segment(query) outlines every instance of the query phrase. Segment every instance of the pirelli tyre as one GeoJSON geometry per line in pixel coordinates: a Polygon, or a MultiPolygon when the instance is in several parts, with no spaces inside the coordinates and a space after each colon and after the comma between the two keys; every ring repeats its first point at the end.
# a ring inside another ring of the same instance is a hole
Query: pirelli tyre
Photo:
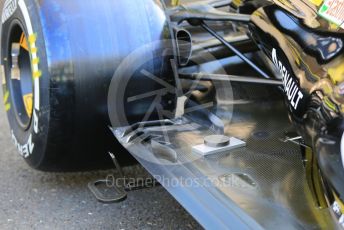
{"type": "Polygon", "coordinates": [[[4,103],[10,126],[12,138],[19,152],[32,167],[42,170],[71,170],[97,167],[105,161],[110,162],[107,155],[108,150],[115,151],[122,162],[126,163],[132,159],[128,153],[116,142],[107,126],[110,125],[107,109],[107,97],[109,85],[117,66],[123,58],[139,47],[154,40],[159,39],[166,25],[164,19],[162,6],[158,1],[146,0],[120,1],[106,0],[102,1],[92,0],[88,1],[80,0],[47,0],[43,1],[31,0],[6,0],[2,13],[1,60],[4,70],[3,82],[4,103]],[[137,33],[142,33],[138,40],[137,33]]]}

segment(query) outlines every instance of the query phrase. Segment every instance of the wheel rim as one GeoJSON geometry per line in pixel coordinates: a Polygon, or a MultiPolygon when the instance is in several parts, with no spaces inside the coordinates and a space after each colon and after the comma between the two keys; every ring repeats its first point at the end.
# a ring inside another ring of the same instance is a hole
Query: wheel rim
{"type": "Polygon", "coordinates": [[[18,24],[13,26],[10,34],[9,47],[9,55],[8,68],[10,69],[9,76],[9,84],[13,108],[14,108],[15,115],[19,125],[25,130],[30,127],[33,111],[33,84],[31,67],[31,62],[29,48],[26,35],[21,26],[18,24]]]}

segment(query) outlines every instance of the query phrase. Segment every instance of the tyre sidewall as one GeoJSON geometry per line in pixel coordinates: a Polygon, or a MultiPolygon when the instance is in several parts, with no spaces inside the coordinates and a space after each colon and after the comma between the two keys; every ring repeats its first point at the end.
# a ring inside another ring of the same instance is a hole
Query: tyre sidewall
{"type": "MultiPolygon", "coordinates": [[[[33,91],[33,112],[31,121],[29,126],[27,129],[23,129],[17,121],[15,111],[13,107],[7,108],[7,115],[10,127],[11,136],[19,152],[32,167],[37,168],[44,159],[48,135],[49,113],[49,81],[44,74],[38,78],[38,84],[34,82],[33,91]]],[[[38,69],[43,73],[48,73],[44,41],[43,34],[41,28],[35,28],[35,25],[40,25],[37,9],[35,1],[29,0],[10,0],[6,1],[3,13],[6,11],[6,3],[15,4],[16,8],[2,24],[2,41],[1,39],[2,63],[4,66],[4,71],[6,78],[6,82],[3,86],[3,93],[9,92],[8,103],[13,104],[10,87],[10,68],[6,61],[9,58],[10,52],[8,47],[11,47],[10,40],[10,32],[14,25],[19,24],[24,32],[27,38],[30,36],[28,27],[32,27],[33,34],[35,34],[36,40],[34,45],[37,49],[36,54],[39,59],[38,69]],[[29,17],[29,22],[24,18],[25,12],[29,17]],[[19,5],[19,1],[25,4],[19,5]]],[[[29,46],[31,61],[32,59],[33,51],[31,43],[29,46]]]]}

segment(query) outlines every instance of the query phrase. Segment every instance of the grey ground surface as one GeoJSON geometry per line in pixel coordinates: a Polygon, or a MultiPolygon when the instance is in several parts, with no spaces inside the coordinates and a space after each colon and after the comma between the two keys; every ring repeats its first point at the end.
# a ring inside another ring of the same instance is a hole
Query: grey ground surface
{"type": "MultiPolygon", "coordinates": [[[[106,171],[79,173],[46,173],[37,171],[28,167],[25,162],[19,155],[11,141],[6,116],[1,102],[0,109],[0,229],[125,229],[191,229],[200,228],[193,218],[161,187],[131,192],[125,202],[109,205],[98,203],[87,188],[87,183],[111,173],[113,171],[106,171]]],[[[136,166],[125,169],[128,173],[140,175],[143,170],[136,166]]]]}
{"type": "MultiPolygon", "coordinates": [[[[7,229],[199,229],[200,227],[192,217],[161,187],[131,192],[127,200],[121,203],[109,205],[98,203],[87,188],[87,183],[92,180],[98,179],[112,173],[112,171],[105,171],[81,173],[44,173],[29,168],[17,152],[11,141],[4,106],[0,102],[0,226],[0,230],[7,229]]],[[[132,167],[126,170],[134,176],[141,174],[143,170],[138,167],[132,167]]],[[[0,8],[1,10],[4,0],[0,0],[0,8]]]]}

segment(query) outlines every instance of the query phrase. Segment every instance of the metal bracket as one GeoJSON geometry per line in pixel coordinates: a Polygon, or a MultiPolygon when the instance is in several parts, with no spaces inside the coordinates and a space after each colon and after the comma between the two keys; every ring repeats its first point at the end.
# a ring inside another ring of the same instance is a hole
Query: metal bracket
{"type": "Polygon", "coordinates": [[[262,69],[254,63],[242,53],[238,50],[231,44],[228,42],[214,30],[209,27],[205,22],[201,22],[201,27],[214,37],[217,39],[225,46],[234,53],[241,59],[246,63],[254,70],[262,76],[267,79],[269,79],[271,78],[268,73],[267,73],[262,69]]]}
{"type": "Polygon", "coordinates": [[[20,80],[20,73],[19,62],[20,48],[20,44],[18,43],[12,43],[11,52],[12,61],[11,72],[11,79],[16,80],[20,80]]]}
{"type": "MultiPolygon", "coordinates": [[[[91,182],[89,182],[88,187],[92,193],[99,202],[106,203],[116,203],[125,200],[127,197],[127,192],[135,190],[138,190],[146,188],[151,188],[160,185],[154,178],[147,178],[144,180],[134,180],[128,181],[124,174],[122,169],[113,153],[109,152],[110,157],[111,157],[117,171],[120,177],[115,181],[111,181],[107,179],[102,179],[91,182]],[[104,190],[111,190],[111,195],[106,195],[104,190]],[[105,185],[107,189],[100,189],[100,187],[105,185]],[[124,183],[120,185],[116,183],[120,181],[124,183]]],[[[111,178],[115,178],[114,176],[111,178]]]]}
{"type": "Polygon", "coordinates": [[[305,144],[304,143],[302,136],[290,137],[286,135],[285,138],[281,138],[280,140],[285,143],[288,142],[295,143],[293,144],[299,145],[306,148],[311,148],[305,144]]]}

